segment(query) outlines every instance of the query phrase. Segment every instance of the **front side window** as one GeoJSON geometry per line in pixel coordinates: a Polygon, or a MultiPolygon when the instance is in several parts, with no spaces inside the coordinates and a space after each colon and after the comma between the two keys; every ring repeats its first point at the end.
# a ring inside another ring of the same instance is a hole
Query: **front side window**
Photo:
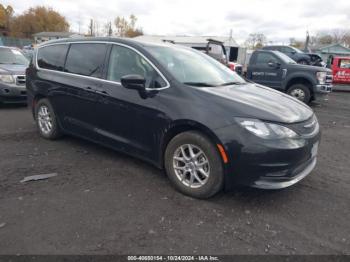
{"type": "Polygon", "coordinates": [[[0,64],[13,64],[24,65],[28,65],[29,61],[25,57],[19,50],[7,48],[0,48],[0,64]]]}
{"type": "Polygon", "coordinates": [[[339,67],[341,68],[350,69],[350,60],[345,59],[341,59],[339,62],[339,67]]]}
{"type": "Polygon", "coordinates": [[[158,88],[166,86],[164,79],[162,79],[158,73],[149,62],[146,61],[143,57],[133,50],[124,46],[114,45],[111,52],[108,69],[107,76],[107,80],[118,82],[121,82],[121,77],[128,75],[138,75],[143,76],[146,80],[146,88],[158,88]]]}
{"type": "Polygon", "coordinates": [[[258,53],[256,60],[256,64],[267,64],[271,62],[275,62],[276,64],[277,60],[276,59],[272,54],[268,53],[258,53]]]}
{"type": "Polygon", "coordinates": [[[96,77],[100,78],[102,75],[103,66],[106,52],[107,48],[107,44],[91,43],[85,43],[81,44],[71,44],[68,54],[65,67],[65,72],[87,76],[96,77]]]}
{"type": "Polygon", "coordinates": [[[193,49],[174,45],[175,46],[147,46],[146,48],[162,65],[176,80],[185,84],[196,86],[217,86],[232,83],[246,83],[243,79],[230,69],[209,56],[193,49]]]}
{"type": "Polygon", "coordinates": [[[48,69],[53,70],[59,71],[63,71],[66,54],[68,49],[68,45],[66,44],[61,44],[59,45],[53,45],[40,48],[39,48],[37,57],[37,61],[40,68],[48,69]]]}

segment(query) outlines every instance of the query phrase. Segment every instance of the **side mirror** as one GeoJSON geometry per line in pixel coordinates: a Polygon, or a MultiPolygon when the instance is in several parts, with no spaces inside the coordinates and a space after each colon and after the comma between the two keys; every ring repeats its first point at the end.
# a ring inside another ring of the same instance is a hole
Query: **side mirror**
{"type": "Polygon", "coordinates": [[[145,89],[145,85],[146,81],[144,77],[140,75],[126,75],[121,78],[121,82],[122,86],[128,89],[132,89],[142,91],[146,90],[145,89]]]}
{"type": "Polygon", "coordinates": [[[296,54],[296,51],[292,50],[294,51],[291,51],[291,53],[292,55],[296,54]]]}

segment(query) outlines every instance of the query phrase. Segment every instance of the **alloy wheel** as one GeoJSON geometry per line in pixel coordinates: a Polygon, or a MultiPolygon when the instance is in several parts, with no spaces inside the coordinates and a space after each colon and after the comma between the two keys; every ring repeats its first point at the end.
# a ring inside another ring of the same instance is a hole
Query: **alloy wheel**
{"type": "Polygon", "coordinates": [[[179,180],[183,184],[188,187],[193,188],[199,188],[206,184],[210,175],[210,165],[207,157],[201,148],[195,145],[191,144],[185,144],[177,148],[173,156],[173,166],[176,176],[179,180]]]}
{"type": "Polygon", "coordinates": [[[46,134],[46,135],[50,133],[52,130],[53,125],[52,120],[52,118],[49,109],[46,105],[41,105],[39,109],[38,108],[38,113],[37,115],[39,127],[42,133],[46,134]]]}

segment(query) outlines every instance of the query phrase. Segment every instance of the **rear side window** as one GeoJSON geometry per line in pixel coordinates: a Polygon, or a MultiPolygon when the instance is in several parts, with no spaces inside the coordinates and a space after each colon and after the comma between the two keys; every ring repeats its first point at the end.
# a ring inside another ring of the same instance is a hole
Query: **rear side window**
{"type": "Polygon", "coordinates": [[[271,54],[267,53],[258,53],[257,56],[256,60],[256,64],[266,64],[270,62],[277,62],[276,58],[271,54]]]}
{"type": "Polygon", "coordinates": [[[41,68],[59,71],[63,71],[66,54],[68,49],[68,45],[64,44],[59,44],[61,45],[53,45],[40,48],[39,48],[38,52],[37,57],[38,66],[41,68]]]}
{"type": "Polygon", "coordinates": [[[103,67],[107,46],[106,44],[92,44],[89,43],[85,44],[71,44],[68,54],[65,67],[65,72],[88,76],[101,78],[103,67]]]}

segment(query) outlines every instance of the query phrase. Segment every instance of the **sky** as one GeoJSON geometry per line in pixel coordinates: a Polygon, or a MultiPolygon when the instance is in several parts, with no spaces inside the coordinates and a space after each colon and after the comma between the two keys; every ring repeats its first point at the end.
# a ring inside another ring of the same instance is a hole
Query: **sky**
{"type": "Polygon", "coordinates": [[[19,15],[28,8],[39,5],[50,7],[64,15],[70,24],[70,30],[76,32],[87,33],[89,21],[91,18],[98,22],[100,30],[109,21],[114,21],[115,16],[128,16],[132,13],[138,17],[137,25],[143,29],[144,34],[159,35],[229,36],[231,29],[233,38],[239,43],[243,43],[250,33],[264,33],[270,43],[287,43],[291,37],[304,41],[307,30],[312,35],[320,31],[325,31],[335,29],[350,29],[350,0],[338,0],[334,1],[326,0],[247,0],[240,1],[234,0],[215,0],[210,1],[202,0],[5,0],[1,0],[2,4],[12,6],[15,11],[15,15],[19,15]]]}

